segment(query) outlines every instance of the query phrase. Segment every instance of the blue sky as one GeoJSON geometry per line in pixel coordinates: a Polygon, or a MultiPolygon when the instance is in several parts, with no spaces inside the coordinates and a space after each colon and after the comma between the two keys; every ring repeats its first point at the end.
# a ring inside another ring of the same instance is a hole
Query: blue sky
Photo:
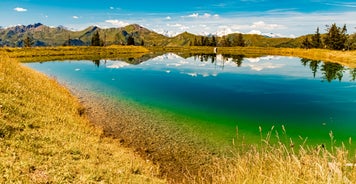
{"type": "Polygon", "coordinates": [[[21,24],[25,25],[39,22],[51,26],[57,26],[62,25],[71,29],[80,30],[92,25],[97,25],[104,28],[111,27],[121,27],[129,24],[136,23],[155,31],[170,35],[174,35],[186,31],[198,34],[226,34],[234,32],[264,34],[269,34],[292,37],[315,32],[316,27],[320,27],[322,33],[325,29],[325,25],[335,23],[341,26],[346,23],[348,29],[348,33],[352,33],[356,32],[356,2],[349,0],[332,1],[326,0],[229,0],[171,0],[167,1],[151,0],[128,0],[124,1],[118,0],[88,0],[84,1],[74,0],[0,0],[0,26],[5,27],[21,24]]]}

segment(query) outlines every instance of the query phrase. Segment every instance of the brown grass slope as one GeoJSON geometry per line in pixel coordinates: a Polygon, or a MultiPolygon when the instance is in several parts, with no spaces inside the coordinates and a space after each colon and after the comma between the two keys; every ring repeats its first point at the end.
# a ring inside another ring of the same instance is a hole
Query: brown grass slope
{"type": "Polygon", "coordinates": [[[163,183],[164,181],[153,177],[159,173],[156,166],[137,157],[132,151],[122,148],[115,140],[103,137],[100,130],[90,125],[87,119],[83,117],[84,109],[79,103],[68,91],[53,80],[49,79],[43,75],[21,66],[16,61],[0,54],[0,176],[0,183],[97,183],[101,182],[108,183],[163,183]]]}

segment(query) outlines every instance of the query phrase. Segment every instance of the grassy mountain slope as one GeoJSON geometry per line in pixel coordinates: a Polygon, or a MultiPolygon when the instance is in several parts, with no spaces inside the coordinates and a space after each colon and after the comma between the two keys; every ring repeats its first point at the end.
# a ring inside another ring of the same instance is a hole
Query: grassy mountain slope
{"type": "MultiPolygon", "coordinates": [[[[32,41],[32,46],[59,46],[63,45],[82,46],[86,46],[91,44],[91,39],[94,33],[98,31],[100,35],[103,45],[126,45],[129,36],[134,37],[135,45],[154,46],[168,46],[172,47],[179,46],[190,46],[196,41],[200,42],[202,37],[203,36],[196,35],[186,32],[180,34],[174,37],[169,37],[162,35],[136,24],[125,26],[126,27],[102,29],[96,26],[92,26],[80,31],[72,31],[60,26],[58,27],[50,27],[37,23],[37,24],[25,26],[18,26],[0,29],[0,46],[22,47],[24,44],[24,38],[29,37],[32,41]]],[[[273,38],[261,35],[251,34],[244,34],[243,37],[247,46],[262,47],[284,47],[295,48],[300,46],[305,37],[303,36],[296,38],[273,38]]],[[[239,35],[235,33],[224,36],[224,39],[233,40],[239,35]]],[[[217,38],[217,42],[221,44],[223,37],[217,38]]],[[[309,37],[312,35],[305,35],[309,37]]]]}

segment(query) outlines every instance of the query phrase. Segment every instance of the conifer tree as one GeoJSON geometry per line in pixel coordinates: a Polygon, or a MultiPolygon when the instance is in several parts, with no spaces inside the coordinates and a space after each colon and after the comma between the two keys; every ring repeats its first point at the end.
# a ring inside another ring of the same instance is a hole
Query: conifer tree
{"type": "Polygon", "coordinates": [[[245,42],[243,38],[243,36],[240,32],[237,36],[235,45],[237,46],[244,47],[245,46],[245,42]]]}
{"type": "Polygon", "coordinates": [[[130,35],[129,37],[128,35],[127,41],[127,45],[135,45],[135,41],[132,35],[130,35]]]}
{"type": "Polygon", "coordinates": [[[99,32],[98,31],[92,36],[91,45],[92,46],[100,46],[101,44],[99,32]]]}
{"type": "Polygon", "coordinates": [[[319,27],[318,27],[315,34],[312,36],[312,42],[311,40],[312,44],[311,42],[313,48],[322,48],[322,43],[321,36],[319,32],[319,27]]]}
{"type": "Polygon", "coordinates": [[[30,42],[32,42],[29,36],[26,36],[25,40],[24,38],[24,47],[31,47],[32,43],[30,42]]]}
{"type": "Polygon", "coordinates": [[[328,33],[326,35],[324,42],[327,48],[335,50],[341,50],[345,49],[345,44],[347,40],[347,36],[346,31],[347,33],[346,24],[342,29],[339,27],[337,27],[335,23],[328,27],[327,29],[328,33]]]}
{"type": "Polygon", "coordinates": [[[302,46],[300,47],[307,49],[311,48],[311,44],[308,38],[309,37],[305,37],[305,39],[302,43],[302,46]]]}
{"type": "Polygon", "coordinates": [[[216,37],[214,36],[212,36],[211,46],[217,46],[217,44],[216,37]]]}

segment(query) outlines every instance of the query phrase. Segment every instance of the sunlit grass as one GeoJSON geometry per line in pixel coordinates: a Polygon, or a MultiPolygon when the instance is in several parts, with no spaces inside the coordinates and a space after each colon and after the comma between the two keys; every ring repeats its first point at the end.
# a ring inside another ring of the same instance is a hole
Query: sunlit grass
{"type": "MultiPolygon", "coordinates": [[[[221,157],[216,159],[212,167],[211,172],[213,183],[352,183],[356,182],[356,155],[351,155],[345,146],[339,147],[332,145],[328,148],[323,145],[313,147],[302,144],[297,147],[290,138],[287,143],[278,136],[286,136],[286,132],[283,126],[280,135],[272,127],[265,136],[262,136],[262,128],[260,128],[261,134],[261,145],[247,145],[243,143],[243,139],[237,135],[235,143],[238,150],[233,151],[231,156],[221,157]],[[271,140],[272,136],[276,136],[278,141],[273,144],[271,140]]],[[[330,136],[331,143],[333,140],[333,136],[331,131],[330,136]]],[[[351,144],[351,142],[346,144],[351,144]]]]}
{"type": "Polygon", "coordinates": [[[0,48],[0,52],[6,53],[10,58],[15,58],[22,62],[35,62],[57,60],[65,60],[72,59],[79,60],[83,59],[90,60],[111,59],[122,58],[135,58],[140,57],[144,54],[149,52],[146,48],[137,46],[116,46],[112,46],[104,47],[51,47],[44,47],[22,48],[0,48]]]}
{"type": "Polygon", "coordinates": [[[84,115],[85,110],[75,98],[64,88],[59,85],[56,81],[49,79],[43,75],[21,66],[16,61],[5,56],[0,56],[0,174],[1,172],[0,183],[94,183],[98,182],[111,183],[163,183],[161,179],[154,178],[159,174],[158,167],[136,156],[133,151],[120,147],[116,140],[102,136],[102,131],[98,128],[92,126],[84,115]]]}

